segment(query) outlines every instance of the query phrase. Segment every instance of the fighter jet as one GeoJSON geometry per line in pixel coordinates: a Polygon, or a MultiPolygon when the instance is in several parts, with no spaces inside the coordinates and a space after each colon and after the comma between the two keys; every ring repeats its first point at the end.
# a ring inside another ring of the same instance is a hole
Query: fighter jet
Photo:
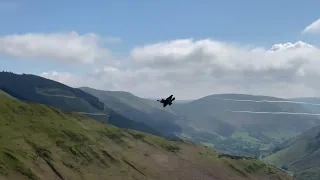
{"type": "Polygon", "coordinates": [[[163,107],[166,107],[168,105],[172,105],[172,103],[175,99],[176,98],[172,96],[174,95],[170,95],[169,97],[164,100],[165,99],[157,100],[157,101],[161,103],[163,103],[163,107]]]}

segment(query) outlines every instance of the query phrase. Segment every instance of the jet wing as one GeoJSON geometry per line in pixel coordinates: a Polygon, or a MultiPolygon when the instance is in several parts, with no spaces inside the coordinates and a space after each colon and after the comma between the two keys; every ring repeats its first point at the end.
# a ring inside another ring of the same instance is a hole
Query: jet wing
{"type": "Polygon", "coordinates": [[[174,95],[170,95],[166,100],[166,101],[171,100],[171,99],[173,96],[174,95]]]}

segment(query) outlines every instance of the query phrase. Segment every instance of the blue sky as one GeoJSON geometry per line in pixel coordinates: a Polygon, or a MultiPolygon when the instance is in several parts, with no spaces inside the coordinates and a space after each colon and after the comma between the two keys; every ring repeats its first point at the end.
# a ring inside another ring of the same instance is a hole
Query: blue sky
{"type": "MultiPolygon", "coordinates": [[[[196,38],[205,38],[209,37],[220,40],[267,45],[288,41],[305,40],[312,41],[313,38],[307,37],[301,37],[301,30],[309,24],[319,18],[319,12],[317,8],[320,7],[320,1],[316,0],[301,1],[295,0],[274,0],[262,1],[248,0],[244,1],[230,0],[221,1],[211,0],[204,0],[198,1],[194,0],[154,1],[141,0],[137,1],[120,0],[116,1],[107,0],[103,1],[88,1],[82,2],[74,0],[59,0],[53,1],[27,0],[13,1],[17,4],[10,10],[1,12],[0,21],[2,22],[1,35],[16,33],[37,32],[46,32],[67,31],[74,30],[80,33],[94,32],[101,35],[116,36],[122,38],[125,43],[121,45],[120,51],[129,49],[138,44],[150,43],[158,41],[191,37],[196,38]]],[[[1,1],[10,2],[6,0],[1,1]]]]}
{"type": "MultiPolygon", "coordinates": [[[[136,1],[122,0],[114,1],[108,0],[100,1],[96,0],[83,2],[72,0],[41,1],[37,0],[0,0],[0,20],[1,24],[0,37],[14,34],[37,33],[60,33],[74,31],[79,34],[94,33],[100,36],[121,38],[121,42],[109,43],[105,45],[112,54],[119,59],[128,55],[133,48],[163,41],[191,38],[198,40],[209,38],[215,40],[226,42],[234,42],[270,48],[273,44],[302,41],[316,46],[320,45],[320,36],[301,34],[302,30],[320,17],[319,9],[320,1],[316,0],[301,1],[295,0],[277,0],[260,1],[248,0],[244,1],[232,0],[219,1],[213,0],[194,0],[154,1],[140,0],[136,1]]],[[[77,74],[88,70],[88,64],[70,64],[57,61],[44,61],[39,58],[17,58],[0,53],[0,70],[11,70],[18,73],[25,72],[38,74],[42,72],[53,71],[69,72],[77,74]]]]}

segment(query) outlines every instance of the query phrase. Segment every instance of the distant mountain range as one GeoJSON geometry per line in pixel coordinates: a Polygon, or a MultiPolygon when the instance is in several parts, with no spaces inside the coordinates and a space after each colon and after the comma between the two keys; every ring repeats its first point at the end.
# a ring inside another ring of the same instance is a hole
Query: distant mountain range
{"type": "Polygon", "coordinates": [[[311,113],[315,113],[320,114],[320,97],[307,97],[303,98],[296,98],[288,99],[296,102],[303,102],[306,104],[301,104],[304,108],[309,110],[311,113]]]}
{"type": "MultiPolygon", "coordinates": [[[[176,103],[188,103],[192,101],[194,100],[180,100],[178,99],[177,101],[177,99],[173,102],[176,103]]],[[[162,97],[162,98],[147,98],[154,101],[155,101],[159,99],[162,99],[163,98],[164,99],[167,97],[162,97]]],[[[169,96],[169,95],[168,94],[168,96],[169,96]]]]}
{"type": "Polygon", "coordinates": [[[284,112],[307,113],[310,112],[299,104],[289,103],[285,99],[263,96],[256,96],[240,94],[224,94],[208,96],[197,100],[181,103],[175,103],[171,106],[164,108],[154,99],[151,100],[138,97],[128,92],[96,90],[88,87],[81,87],[82,90],[97,97],[109,107],[120,114],[126,117],[149,125],[153,127],[163,127],[161,131],[173,131],[181,137],[195,142],[205,144],[225,153],[250,156],[259,156],[263,151],[268,152],[276,145],[320,123],[318,116],[310,116],[295,114],[262,114],[231,112],[229,111],[272,112],[284,112]]]}
{"type": "Polygon", "coordinates": [[[274,153],[264,158],[265,161],[273,165],[275,165],[287,170],[294,172],[296,177],[300,180],[320,180],[320,126],[316,126],[305,132],[296,137],[291,138],[279,146],[274,150],[274,153]]]}
{"type": "Polygon", "coordinates": [[[122,128],[129,128],[173,139],[185,139],[206,145],[222,152],[235,155],[252,156],[258,156],[264,153],[268,153],[275,147],[286,140],[299,134],[315,126],[320,124],[319,116],[315,116],[306,114],[289,114],[292,113],[310,113],[310,110],[306,108],[301,104],[295,103],[289,103],[287,99],[264,96],[255,96],[243,94],[220,94],[208,96],[188,102],[173,103],[173,105],[164,108],[157,101],[138,97],[130,93],[122,91],[110,91],[96,90],[89,87],[73,88],[54,81],[37,76],[31,75],[19,75],[11,73],[3,72],[0,75],[0,89],[10,95],[21,100],[37,102],[66,110],[80,112],[101,122],[109,123],[122,128]],[[280,112],[288,113],[286,114],[276,114],[280,112]]]}
{"type": "Polygon", "coordinates": [[[318,116],[311,116],[295,114],[271,114],[275,112],[309,113],[310,112],[299,104],[287,103],[288,100],[279,98],[263,96],[256,96],[241,94],[218,94],[209,96],[184,104],[173,106],[174,111],[184,117],[183,122],[179,123],[184,126],[183,132],[194,141],[201,142],[211,145],[217,149],[227,153],[258,156],[264,151],[268,151],[278,144],[289,138],[294,136],[320,123],[318,116]],[[266,112],[264,113],[254,113],[256,112],[266,112]]]}

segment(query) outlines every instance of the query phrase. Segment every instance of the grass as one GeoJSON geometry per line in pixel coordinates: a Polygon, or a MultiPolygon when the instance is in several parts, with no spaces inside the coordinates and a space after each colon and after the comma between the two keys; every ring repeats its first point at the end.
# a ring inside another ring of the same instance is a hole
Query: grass
{"type": "Polygon", "coordinates": [[[290,173],[294,173],[294,176],[302,180],[306,179],[311,180],[318,180],[320,177],[320,163],[319,159],[320,155],[319,146],[319,139],[316,138],[320,130],[320,126],[315,126],[307,131],[279,146],[279,150],[272,154],[264,158],[266,162],[277,166],[287,170],[290,173]]]}
{"type": "Polygon", "coordinates": [[[128,132],[136,139],[142,140],[143,142],[147,143],[156,147],[158,146],[163,148],[168,151],[171,152],[175,153],[179,151],[180,149],[179,145],[182,143],[178,141],[168,141],[167,139],[160,137],[149,135],[133,130],[127,130],[127,132],[128,132]]]}
{"type": "Polygon", "coordinates": [[[235,139],[240,139],[246,141],[255,143],[256,142],[260,142],[259,140],[248,135],[250,134],[247,132],[234,132],[231,137],[235,139]]]}
{"type": "MultiPolygon", "coordinates": [[[[220,179],[228,179],[228,175],[241,180],[248,176],[254,179],[271,176],[266,173],[261,174],[259,161],[236,160],[226,157],[219,159],[217,152],[203,146],[180,141],[171,141],[145,133],[127,129],[120,129],[110,125],[105,125],[80,114],[59,110],[39,104],[22,102],[0,94],[0,178],[11,179],[91,179],[171,179],[178,177],[185,179],[191,179],[200,176],[209,179],[214,175],[220,179]]],[[[288,179],[286,174],[281,174],[282,179],[288,179]]]]}
{"type": "Polygon", "coordinates": [[[278,132],[263,132],[264,135],[271,139],[278,141],[285,139],[288,139],[295,136],[299,134],[300,133],[294,132],[296,131],[291,131],[283,129],[278,132]]]}
{"type": "Polygon", "coordinates": [[[231,167],[242,174],[243,175],[245,175],[256,172],[262,169],[265,170],[267,170],[267,165],[264,163],[255,159],[245,159],[240,163],[234,163],[236,162],[229,159],[231,158],[222,157],[223,160],[231,167]]]}

